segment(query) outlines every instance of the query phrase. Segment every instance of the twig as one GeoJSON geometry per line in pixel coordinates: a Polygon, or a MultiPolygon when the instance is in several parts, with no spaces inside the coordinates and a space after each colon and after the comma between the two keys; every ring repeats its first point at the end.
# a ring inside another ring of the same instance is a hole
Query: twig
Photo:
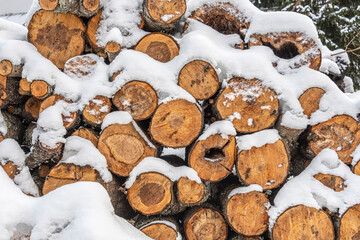
{"type": "Polygon", "coordinates": [[[296,8],[296,6],[301,4],[301,0],[298,0],[294,6],[292,10],[292,12],[294,12],[296,8]]]}

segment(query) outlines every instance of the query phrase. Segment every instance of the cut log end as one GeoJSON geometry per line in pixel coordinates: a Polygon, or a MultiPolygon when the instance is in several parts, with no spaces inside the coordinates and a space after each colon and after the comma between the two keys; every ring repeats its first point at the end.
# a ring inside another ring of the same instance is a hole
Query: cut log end
{"type": "Polygon", "coordinates": [[[205,181],[216,182],[220,181],[226,177],[230,174],[236,159],[236,142],[234,136],[230,136],[226,139],[222,138],[220,134],[216,134],[209,137],[205,140],[201,140],[196,142],[194,146],[191,150],[189,156],[189,166],[193,168],[198,174],[201,179],[205,181]]]}
{"type": "Polygon", "coordinates": [[[158,104],[158,99],[157,95],[155,91],[148,83],[137,81],[131,81],[123,86],[118,92],[114,95],[113,100],[114,105],[121,111],[125,111],[129,112],[135,121],[143,120],[147,119],[152,116],[158,104]]]}
{"type": "Polygon", "coordinates": [[[2,60],[1,62],[0,60],[0,75],[7,76],[12,73],[13,67],[12,63],[10,61],[6,60],[2,60]]]}
{"type": "Polygon", "coordinates": [[[182,16],[183,16],[186,10],[186,4],[185,0],[170,0],[166,1],[158,0],[147,0],[146,8],[147,12],[152,20],[156,22],[159,22],[165,24],[169,24],[174,22],[180,18],[182,16]]]}
{"type": "Polygon", "coordinates": [[[360,237],[360,206],[359,204],[351,207],[347,210],[341,218],[340,220],[339,235],[339,240],[343,240],[352,239],[350,240],[359,239],[360,237]]]}
{"type": "Polygon", "coordinates": [[[142,232],[152,239],[161,240],[176,240],[178,235],[176,231],[171,227],[165,224],[159,223],[154,223],[156,224],[152,224],[141,229],[142,232]]]}
{"type": "Polygon", "coordinates": [[[316,209],[311,207],[307,207],[302,205],[298,205],[287,210],[277,219],[275,224],[272,230],[272,238],[275,240],[287,239],[291,239],[295,236],[299,239],[313,239],[317,240],[326,239],[335,239],[334,227],[330,218],[327,213],[320,209],[316,209]]]}
{"type": "Polygon", "coordinates": [[[102,10],[101,8],[100,11],[89,20],[87,26],[86,33],[87,39],[91,47],[96,51],[104,51],[105,49],[104,47],[100,47],[98,44],[96,37],[97,29],[98,31],[99,24],[102,19],[101,20],[102,10]]]}
{"type": "Polygon", "coordinates": [[[83,116],[86,122],[93,126],[99,126],[103,121],[105,117],[111,110],[111,103],[110,99],[104,96],[97,96],[92,100],[90,100],[89,104],[87,104],[83,110],[83,116]]]}
{"type": "Polygon", "coordinates": [[[29,95],[31,92],[31,82],[29,82],[26,78],[22,78],[19,82],[19,94],[22,95],[29,95]]]}
{"type": "Polygon", "coordinates": [[[222,215],[218,211],[208,208],[201,208],[195,211],[189,216],[187,218],[184,222],[185,233],[188,240],[205,239],[210,239],[225,240],[227,237],[227,232],[228,232],[226,223],[222,215]]]}
{"type": "Polygon", "coordinates": [[[216,100],[215,107],[221,119],[227,119],[231,121],[238,132],[246,133],[250,133],[262,130],[273,126],[279,114],[279,102],[276,93],[271,89],[264,87],[259,80],[254,79],[248,80],[236,77],[230,80],[228,86],[224,89],[216,100]]]}
{"type": "Polygon", "coordinates": [[[132,186],[128,191],[128,198],[129,202],[133,209],[140,212],[145,215],[152,215],[160,213],[170,206],[173,197],[172,188],[173,182],[164,175],[157,173],[145,173],[138,176],[136,180],[132,186]]]}
{"type": "Polygon", "coordinates": [[[68,60],[65,64],[64,67],[64,73],[72,77],[74,76],[78,78],[81,78],[89,75],[93,73],[95,70],[97,63],[98,62],[91,57],[87,55],[83,55],[81,56],[77,56],[68,60]]]}
{"type": "Polygon", "coordinates": [[[300,96],[299,101],[303,110],[304,114],[310,119],[312,113],[313,113],[319,109],[320,100],[325,93],[325,92],[323,89],[319,88],[311,88],[307,90],[300,96]]]}
{"type": "Polygon", "coordinates": [[[247,193],[237,194],[231,197],[227,202],[225,208],[225,214],[232,229],[239,234],[247,236],[255,236],[263,234],[266,230],[268,226],[269,222],[269,218],[266,206],[271,204],[267,198],[263,193],[254,191],[247,193]]]}
{"type": "Polygon", "coordinates": [[[143,52],[151,57],[156,60],[164,63],[169,61],[179,54],[179,47],[177,44],[171,37],[164,34],[158,33],[153,33],[147,35],[139,41],[139,43],[133,48],[137,51],[143,52]]]}
{"type": "Polygon", "coordinates": [[[178,194],[178,198],[179,202],[186,205],[189,204],[196,204],[200,202],[204,199],[205,195],[205,185],[202,183],[198,183],[187,178],[182,177],[177,183],[178,194]]]}
{"type": "Polygon", "coordinates": [[[160,105],[155,112],[150,125],[150,133],[153,139],[158,142],[168,147],[176,148],[185,147],[191,144],[192,141],[199,135],[202,128],[203,122],[203,117],[201,112],[195,104],[182,99],[167,102],[160,105]]]}
{"type": "Polygon", "coordinates": [[[194,96],[195,99],[200,100],[204,100],[208,99],[214,95],[217,91],[220,85],[219,81],[218,76],[214,68],[208,63],[204,61],[199,60],[195,60],[185,65],[182,69],[179,74],[178,80],[178,84],[187,91],[194,96]]]}
{"type": "Polygon", "coordinates": [[[51,11],[55,10],[58,4],[59,0],[39,0],[39,4],[40,6],[43,10],[47,10],[51,11]]]}
{"type": "Polygon", "coordinates": [[[116,53],[120,51],[121,49],[121,47],[119,43],[112,41],[111,41],[107,43],[106,47],[106,51],[110,53],[116,53]]]}
{"type": "Polygon", "coordinates": [[[38,119],[40,112],[40,110],[41,102],[43,102],[35,97],[31,97],[26,101],[25,106],[25,111],[30,117],[34,119],[38,119]]]}
{"type": "MultiPolygon", "coordinates": [[[[9,161],[4,165],[0,163],[0,165],[4,170],[6,174],[7,174],[9,178],[14,179],[15,176],[21,172],[18,169],[18,168],[13,162],[9,161]]],[[[1,139],[1,135],[0,137],[1,139]]]]}
{"type": "Polygon", "coordinates": [[[321,183],[337,192],[343,191],[347,186],[344,183],[344,179],[343,179],[340,177],[332,175],[327,174],[323,174],[319,173],[314,176],[314,178],[321,182],[321,183]]]}
{"type": "Polygon", "coordinates": [[[98,139],[94,132],[94,131],[90,130],[92,129],[86,128],[82,128],[78,129],[71,134],[71,136],[77,136],[88,140],[93,143],[93,144],[96,148],[98,144],[98,139]]]}
{"type": "Polygon", "coordinates": [[[93,12],[97,10],[98,9],[100,5],[100,1],[98,0],[82,0],[82,4],[84,8],[88,11],[93,12]]]}
{"type": "Polygon", "coordinates": [[[43,99],[50,95],[51,94],[51,90],[50,87],[46,81],[40,80],[33,80],[35,81],[31,82],[30,88],[31,94],[32,95],[37,98],[39,99],[43,99]]]}

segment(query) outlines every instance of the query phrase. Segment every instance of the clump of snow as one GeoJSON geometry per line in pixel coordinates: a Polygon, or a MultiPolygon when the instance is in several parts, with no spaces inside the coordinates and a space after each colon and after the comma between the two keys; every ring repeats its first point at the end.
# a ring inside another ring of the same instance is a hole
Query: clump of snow
{"type": "Polygon", "coordinates": [[[4,137],[7,133],[7,127],[4,119],[0,110],[0,135],[1,133],[4,137]]]}
{"type": "Polygon", "coordinates": [[[198,176],[197,172],[193,169],[189,167],[185,166],[175,167],[171,165],[165,161],[159,158],[153,157],[148,157],[144,159],[130,172],[129,177],[125,183],[125,186],[128,190],[132,186],[135,181],[137,176],[141,175],[143,173],[151,172],[155,172],[160,173],[169,178],[172,182],[178,181],[181,177],[185,177],[189,179],[198,183],[201,183],[201,179],[198,176]]]}
{"type": "Polygon", "coordinates": [[[236,136],[236,130],[233,125],[232,122],[225,120],[221,121],[217,121],[213,123],[206,128],[203,133],[198,139],[199,140],[205,140],[211,136],[213,135],[220,134],[222,138],[227,139],[228,139],[228,136],[236,136]]]}
{"type": "Polygon", "coordinates": [[[341,216],[349,207],[360,203],[360,176],[353,174],[350,168],[339,159],[335,151],[328,149],[326,149],[319,153],[317,157],[313,159],[309,166],[301,173],[296,177],[288,181],[279,191],[274,200],[274,204],[269,211],[270,221],[269,229],[271,229],[277,219],[284,211],[293,206],[299,205],[303,205],[319,209],[326,208],[333,212],[339,212],[341,216]],[[343,179],[346,186],[343,191],[337,192],[327,187],[313,177],[318,173],[327,174],[341,177],[343,179]]]}
{"type": "Polygon", "coordinates": [[[173,222],[165,220],[155,220],[157,221],[152,221],[152,222],[145,225],[140,228],[139,230],[141,230],[151,225],[158,224],[163,224],[171,228],[176,231],[177,235],[176,240],[181,240],[183,239],[175,224],[173,222]]]}
{"type": "Polygon", "coordinates": [[[281,139],[276,129],[269,129],[261,131],[251,134],[243,135],[236,138],[239,151],[245,150],[249,150],[253,147],[254,147],[258,148],[263,146],[266,144],[271,144],[281,139]]]}
{"type": "Polygon", "coordinates": [[[27,35],[28,31],[27,28],[19,24],[11,22],[7,20],[0,18],[0,40],[23,40],[23,41],[27,39],[27,35]]]}
{"type": "Polygon", "coordinates": [[[344,88],[345,93],[354,93],[355,91],[354,89],[354,85],[353,81],[350,77],[346,76],[345,76],[343,80],[344,82],[345,87],[344,88]]]}
{"type": "Polygon", "coordinates": [[[186,148],[175,148],[163,147],[162,151],[161,156],[173,155],[177,156],[182,159],[185,160],[186,158],[186,148]]]}
{"type": "Polygon", "coordinates": [[[243,194],[248,193],[253,191],[262,192],[263,190],[261,186],[257,184],[253,184],[245,187],[239,187],[234,189],[229,193],[228,198],[229,199],[235,195],[239,194],[243,194]]]}
{"type": "Polygon", "coordinates": [[[25,154],[19,145],[15,140],[11,139],[4,139],[0,144],[0,164],[4,165],[9,162],[11,162],[17,166],[19,173],[14,176],[14,181],[17,185],[24,193],[29,194],[33,196],[39,196],[39,191],[37,186],[34,182],[31,176],[29,168],[25,164],[25,158],[26,158],[25,154]]]}
{"type": "Polygon", "coordinates": [[[341,73],[339,68],[337,64],[331,60],[329,59],[327,59],[323,58],[321,64],[320,71],[326,74],[340,75],[341,73]]]}
{"type": "Polygon", "coordinates": [[[301,130],[306,128],[309,123],[309,121],[306,115],[302,114],[297,114],[296,116],[293,112],[289,111],[287,111],[283,114],[280,125],[284,126],[291,129],[297,129],[301,130]]]}
{"type": "Polygon", "coordinates": [[[59,161],[58,165],[62,163],[70,163],[81,166],[85,166],[87,165],[98,171],[104,182],[109,182],[112,180],[112,176],[107,167],[107,163],[106,159],[99,151],[89,140],[85,139],[75,136],[71,136],[66,139],[66,143],[65,145],[62,159],[59,161]]]}

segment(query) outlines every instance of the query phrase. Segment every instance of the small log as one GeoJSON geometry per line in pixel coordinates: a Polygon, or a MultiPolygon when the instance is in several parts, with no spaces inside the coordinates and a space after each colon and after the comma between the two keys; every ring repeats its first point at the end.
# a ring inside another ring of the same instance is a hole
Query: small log
{"type": "Polygon", "coordinates": [[[25,161],[27,167],[28,166],[31,170],[36,168],[45,163],[57,163],[60,159],[62,155],[63,149],[63,145],[62,143],[58,143],[54,148],[51,148],[43,144],[38,140],[37,139],[35,143],[32,147],[32,150],[29,156],[28,156],[25,161]]]}
{"type": "Polygon", "coordinates": [[[100,7],[100,0],[81,0],[80,3],[79,14],[78,14],[79,16],[89,18],[95,15],[98,11],[100,7]]]}
{"type": "Polygon", "coordinates": [[[248,44],[250,48],[254,46],[262,46],[262,45],[270,47],[273,50],[274,54],[280,58],[287,59],[291,59],[299,55],[303,55],[304,53],[304,58],[295,67],[299,67],[305,65],[309,65],[309,67],[315,70],[319,70],[321,63],[321,52],[316,43],[313,39],[306,37],[303,33],[295,32],[290,32],[288,33],[278,33],[256,34],[251,35],[248,44]],[[312,50],[315,48],[317,50],[312,50]]]}
{"type": "Polygon", "coordinates": [[[350,240],[359,239],[360,235],[360,205],[358,204],[349,208],[342,216],[340,220],[339,229],[339,235],[338,239],[341,240],[350,240]]]}
{"type": "Polygon", "coordinates": [[[190,206],[199,205],[205,202],[209,197],[211,193],[210,192],[210,187],[208,183],[200,183],[200,184],[187,178],[183,177],[181,177],[177,183],[177,198],[180,204],[184,206],[190,206]]]}
{"type": "Polygon", "coordinates": [[[13,69],[13,67],[12,63],[8,60],[1,60],[0,63],[0,75],[5,76],[7,76],[12,73],[13,69]]]}
{"type": "Polygon", "coordinates": [[[140,212],[145,215],[154,215],[158,214],[165,215],[174,214],[179,212],[183,210],[177,203],[175,195],[173,189],[173,182],[167,177],[159,173],[151,172],[139,174],[136,179],[132,186],[128,190],[128,200],[133,209],[140,212]]]}
{"type": "Polygon", "coordinates": [[[328,121],[320,123],[312,127],[309,134],[308,139],[309,143],[307,148],[306,153],[312,158],[321,152],[324,148],[329,148],[336,151],[340,159],[346,164],[350,164],[352,161],[351,153],[353,152],[360,142],[360,130],[356,120],[349,116],[345,115],[340,115],[334,117],[328,121]]]}
{"type": "MultiPolygon", "coordinates": [[[[5,135],[5,136],[0,137],[1,138],[11,138],[19,142],[22,138],[24,131],[24,126],[22,122],[19,118],[14,115],[9,113],[9,112],[2,110],[1,109],[1,113],[4,119],[6,127],[7,127],[7,132],[5,135]]],[[[1,136],[1,132],[0,134],[1,136]]]]}
{"type": "Polygon", "coordinates": [[[319,240],[326,239],[330,240],[335,238],[334,228],[331,219],[325,211],[302,205],[299,205],[288,209],[280,215],[273,226],[271,235],[273,240],[293,239],[296,236],[297,239],[312,239],[319,240]]]}
{"type": "Polygon", "coordinates": [[[235,162],[237,153],[235,137],[230,135],[227,139],[222,138],[220,134],[216,134],[211,136],[204,140],[198,140],[191,149],[188,156],[188,160],[189,166],[195,170],[198,174],[201,179],[205,181],[216,182],[220,181],[229,175],[231,172],[235,162]]]}
{"type": "Polygon", "coordinates": [[[87,104],[83,110],[82,115],[85,122],[91,126],[95,127],[99,127],[102,123],[105,117],[111,110],[111,102],[109,98],[104,96],[97,96],[87,104]]]}
{"type": "Polygon", "coordinates": [[[151,121],[149,131],[153,139],[158,142],[167,147],[178,148],[187,146],[191,144],[193,140],[195,140],[201,132],[203,124],[203,117],[201,112],[199,108],[195,104],[182,99],[177,100],[173,100],[166,103],[161,104],[156,110],[151,121]]]}
{"type": "Polygon", "coordinates": [[[216,101],[215,105],[215,109],[221,119],[229,119],[233,124],[237,131],[243,133],[250,133],[262,130],[273,126],[279,114],[279,102],[276,94],[273,90],[262,85],[261,81],[255,79],[249,80],[242,78],[235,77],[229,81],[228,86],[221,92],[216,101]]]}
{"type": "Polygon", "coordinates": [[[68,13],[57,13],[49,11],[40,10],[33,15],[28,26],[28,41],[33,44],[42,55],[54,63],[59,69],[63,69],[66,61],[71,58],[82,54],[85,47],[84,33],[85,29],[84,25],[81,19],[75,15],[68,13]]]}
{"type": "Polygon", "coordinates": [[[0,107],[2,108],[8,105],[13,104],[22,104],[25,98],[18,93],[19,85],[19,79],[6,76],[4,76],[0,75],[0,107]]]}
{"type": "MultiPolygon", "coordinates": [[[[72,101],[70,100],[65,99],[63,96],[59,95],[52,95],[43,100],[43,101],[40,106],[40,113],[49,107],[54,105],[59,101],[64,101],[68,103],[72,103],[72,101]]],[[[63,123],[64,127],[68,130],[76,126],[79,121],[79,118],[77,112],[71,112],[69,116],[62,115],[63,123]]]]}
{"type": "Polygon", "coordinates": [[[33,80],[35,81],[31,82],[30,89],[31,95],[39,99],[44,99],[49,96],[50,96],[52,92],[52,88],[51,87],[46,81],[40,80],[33,80]]]}
{"type": "Polygon", "coordinates": [[[307,90],[299,97],[299,101],[303,109],[304,114],[310,119],[312,113],[313,113],[319,109],[320,100],[325,93],[325,92],[323,89],[319,88],[311,88],[307,90]]]}
{"type": "Polygon", "coordinates": [[[227,239],[228,230],[225,220],[219,211],[215,210],[211,207],[212,208],[204,207],[197,207],[199,208],[194,208],[189,211],[185,216],[184,224],[184,228],[186,239],[190,240],[203,239],[212,239],[223,240],[227,239]]]}
{"type": "Polygon", "coordinates": [[[168,32],[174,30],[180,19],[185,13],[186,9],[186,0],[170,0],[166,1],[158,0],[143,0],[143,15],[147,28],[151,31],[159,32],[163,31],[168,32]]]}
{"type": "Polygon", "coordinates": [[[191,94],[195,99],[200,100],[205,100],[211,98],[218,90],[220,85],[218,76],[214,68],[207,62],[200,60],[195,60],[186,64],[181,70],[179,74],[178,81],[179,86],[180,86],[191,94]]]}
{"type": "Polygon", "coordinates": [[[142,38],[135,47],[134,50],[142,52],[148,55],[154,59],[161,62],[165,63],[170,61],[171,60],[176,56],[179,54],[179,47],[178,45],[173,38],[167,35],[160,33],[151,33],[142,38]]]}
{"type": "Polygon", "coordinates": [[[102,9],[100,9],[97,14],[92,17],[88,22],[86,31],[86,35],[87,41],[95,53],[104,53],[105,49],[105,47],[101,47],[99,46],[96,38],[96,34],[99,26],[100,21],[102,20],[101,15],[102,17],[102,9]]]}
{"type": "Polygon", "coordinates": [[[13,162],[9,161],[4,164],[0,163],[0,166],[4,169],[5,173],[10,177],[8,178],[14,179],[15,176],[20,173],[19,168],[18,170],[17,164],[16,166],[13,162]]]}
{"type": "Polygon", "coordinates": [[[39,4],[42,9],[45,10],[64,13],[69,13],[78,15],[80,17],[84,17],[88,18],[92,16],[96,13],[99,8],[100,4],[100,0],[45,0],[39,0],[39,4]]]}
{"type": "Polygon", "coordinates": [[[214,5],[208,5],[206,4],[198,9],[192,12],[190,17],[195,19],[211,27],[217,31],[223,34],[238,34],[244,38],[244,30],[249,28],[249,23],[236,7],[229,3],[218,3],[214,5]]]}
{"type": "Polygon", "coordinates": [[[148,140],[143,138],[143,136],[137,131],[138,127],[136,129],[134,125],[135,123],[131,123],[125,124],[114,124],[107,127],[103,130],[99,138],[98,147],[99,151],[106,157],[108,165],[110,171],[120,176],[128,176],[132,169],[142,160],[147,157],[152,157],[156,156],[157,149],[149,145],[148,140]]]}
{"type": "Polygon", "coordinates": [[[91,74],[95,71],[95,69],[97,62],[91,55],[80,55],[82,56],[77,56],[70,59],[65,63],[64,68],[64,73],[71,77],[82,78],[87,76],[91,74]]]}
{"type": "Polygon", "coordinates": [[[316,179],[326,186],[337,192],[343,191],[347,186],[345,185],[344,180],[344,179],[338,176],[331,175],[329,174],[324,174],[320,173],[318,174],[317,174],[313,177],[316,179]]]}
{"type": "Polygon", "coordinates": [[[30,119],[38,119],[40,112],[40,108],[42,101],[43,100],[40,100],[35,97],[30,97],[26,102],[24,107],[27,117],[28,115],[30,119]]]}
{"type": "Polygon", "coordinates": [[[224,215],[231,228],[237,233],[246,236],[255,236],[263,234],[267,230],[269,223],[269,217],[267,213],[267,206],[270,206],[270,202],[264,193],[253,191],[246,193],[238,193],[232,196],[228,195],[232,192],[228,191],[225,195],[222,200],[222,204],[224,212],[224,215]]]}
{"type": "Polygon", "coordinates": [[[88,140],[93,143],[93,144],[96,148],[98,145],[98,138],[92,129],[81,127],[72,133],[71,136],[77,136],[88,140]]]}
{"type": "Polygon", "coordinates": [[[22,78],[19,82],[19,89],[18,91],[20,95],[30,95],[31,93],[31,82],[29,82],[26,78],[22,78]]]}
{"type": "Polygon", "coordinates": [[[155,217],[148,217],[144,218],[144,217],[136,220],[135,227],[152,239],[161,240],[177,240],[181,239],[180,229],[178,221],[173,218],[167,217],[157,217],[153,216],[155,217]]]}
{"type": "Polygon", "coordinates": [[[247,185],[253,184],[257,184],[261,186],[264,190],[273,189],[278,187],[285,181],[288,174],[289,166],[289,158],[284,144],[282,140],[279,140],[272,144],[266,144],[261,147],[253,147],[249,150],[243,150],[239,153],[237,162],[236,163],[236,169],[239,177],[242,182],[247,185]]]}
{"type": "Polygon", "coordinates": [[[107,43],[106,47],[105,47],[108,58],[111,63],[117,56],[120,52],[121,48],[120,44],[116,42],[112,41],[111,41],[107,43]]]}
{"type": "Polygon", "coordinates": [[[125,111],[129,112],[135,121],[145,120],[151,117],[155,111],[158,104],[158,97],[156,91],[147,83],[139,81],[132,81],[127,83],[117,92],[115,94],[112,100],[115,106],[121,111],[125,111]]]}

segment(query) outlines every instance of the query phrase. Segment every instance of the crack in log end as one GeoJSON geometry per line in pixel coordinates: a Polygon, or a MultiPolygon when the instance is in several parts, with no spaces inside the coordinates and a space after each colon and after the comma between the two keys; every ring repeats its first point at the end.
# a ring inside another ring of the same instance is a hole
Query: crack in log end
{"type": "Polygon", "coordinates": [[[165,196],[165,191],[164,187],[156,183],[148,183],[140,188],[139,195],[142,202],[142,203],[148,207],[155,205],[161,202],[165,196]]]}
{"type": "Polygon", "coordinates": [[[171,60],[171,52],[169,47],[166,43],[162,42],[155,41],[150,43],[146,50],[146,54],[147,54],[156,60],[161,62],[165,63],[171,60]]]}

